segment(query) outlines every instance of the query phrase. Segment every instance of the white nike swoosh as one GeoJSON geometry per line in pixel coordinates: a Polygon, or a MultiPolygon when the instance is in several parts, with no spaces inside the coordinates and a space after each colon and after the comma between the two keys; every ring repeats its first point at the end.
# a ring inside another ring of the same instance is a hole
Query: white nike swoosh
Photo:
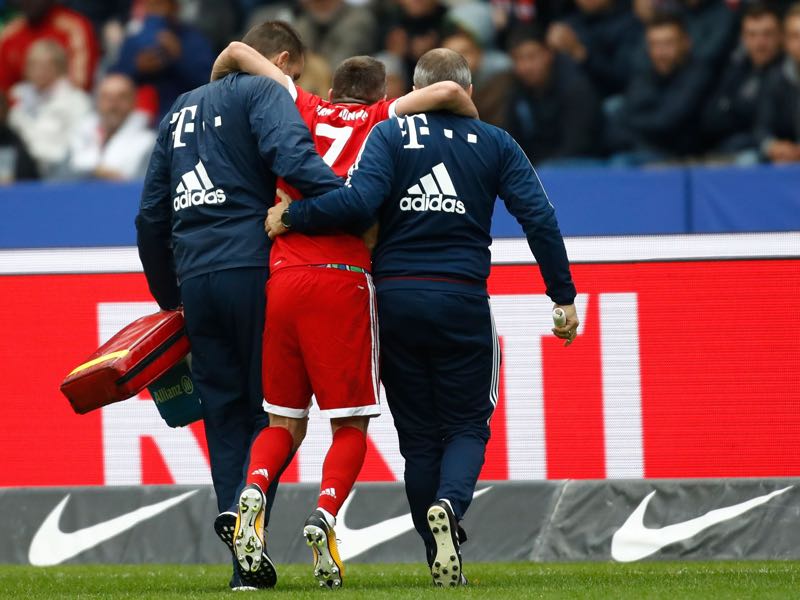
{"type": "MultiPolygon", "coordinates": [[[[336,536],[340,542],[338,548],[342,560],[346,561],[364,553],[377,546],[398,537],[403,534],[414,529],[413,521],[410,512],[360,529],[351,529],[345,524],[346,513],[356,493],[355,489],[344,503],[340,510],[335,528],[336,536]]],[[[472,499],[477,498],[490,490],[491,486],[475,492],[472,499]]]]}
{"type": "Polygon", "coordinates": [[[60,529],[59,522],[70,496],[69,494],[49,513],[32,539],[28,557],[31,564],[35,566],[50,566],[59,564],[130,529],[139,523],[149,519],[178,504],[197,492],[197,490],[192,490],[176,497],[143,507],[122,515],[66,534],[60,529]]]}
{"type": "Polygon", "coordinates": [[[747,512],[794,487],[792,485],[765,495],[737,504],[713,510],[697,518],[656,529],[646,528],[643,521],[648,504],[655,494],[655,490],[646,496],[621,527],[613,534],[611,546],[611,555],[614,560],[621,562],[630,562],[644,558],[671,544],[688,539],[714,525],[734,518],[747,512]]]}

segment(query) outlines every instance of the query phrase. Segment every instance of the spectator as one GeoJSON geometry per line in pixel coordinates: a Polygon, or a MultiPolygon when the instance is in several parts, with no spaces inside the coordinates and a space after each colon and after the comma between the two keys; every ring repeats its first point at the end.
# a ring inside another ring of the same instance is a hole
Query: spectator
{"type": "Polygon", "coordinates": [[[634,76],[625,93],[620,107],[609,115],[608,139],[612,150],[624,149],[632,152],[616,156],[616,162],[623,164],[638,164],[682,157],[699,150],[698,135],[701,104],[710,82],[710,73],[705,64],[692,56],[691,41],[681,18],[673,15],[664,15],[653,18],[646,28],[646,40],[651,66],[634,76]]]}
{"type": "Polygon", "coordinates": [[[618,0],[575,0],[579,11],[563,21],[552,24],[549,29],[547,39],[551,47],[567,55],[582,68],[600,94],[604,97],[623,91],[628,82],[631,71],[633,54],[642,41],[642,26],[630,11],[618,4],[618,0]]]}
{"type": "Polygon", "coordinates": [[[372,54],[377,48],[378,34],[378,24],[373,14],[365,7],[347,5],[344,0],[301,0],[300,6],[303,10],[294,21],[293,25],[310,50],[327,58],[331,67],[335,68],[344,60],[356,55],[372,54]]]}
{"type": "Polygon", "coordinates": [[[738,19],[736,14],[729,8],[724,0],[682,0],[686,27],[693,44],[693,53],[697,59],[704,61],[708,66],[715,69],[721,67],[730,54],[735,45],[738,19]]]}
{"type": "Polygon", "coordinates": [[[535,23],[546,27],[554,21],[566,17],[574,7],[574,3],[570,0],[490,0],[493,13],[493,20],[496,28],[507,42],[505,35],[515,31],[520,27],[535,23]]]}
{"type": "Polygon", "coordinates": [[[304,90],[310,93],[323,97],[327,97],[331,88],[333,72],[326,57],[317,54],[312,52],[306,52],[304,65],[302,74],[296,83],[304,90]]]}
{"type": "Polygon", "coordinates": [[[152,86],[156,92],[158,105],[157,112],[159,119],[166,113],[180,94],[206,83],[209,78],[214,59],[214,55],[208,41],[196,30],[178,22],[179,0],[143,0],[144,20],[133,24],[129,35],[121,48],[118,62],[112,70],[126,74],[138,85],[152,86]]]}
{"type": "Polygon", "coordinates": [[[96,71],[102,74],[107,72],[110,67],[116,63],[118,56],[119,50],[125,37],[125,25],[128,21],[135,5],[134,0],[61,0],[62,4],[86,17],[92,24],[101,49],[99,64],[96,71]]]}
{"type": "Polygon", "coordinates": [[[800,4],[794,4],[787,13],[784,22],[784,46],[787,56],[778,69],[771,73],[765,85],[764,97],[758,113],[757,122],[757,134],[762,152],[767,159],[775,163],[800,162],[800,4]]]}
{"type": "Polygon", "coordinates": [[[222,51],[232,39],[236,39],[242,28],[243,15],[235,2],[228,2],[217,0],[179,0],[180,8],[180,17],[183,22],[196,28],[211,44],[214,50],[215,54],[222,51]]]}
{"type": "Polygon", "coordinates": [[[542,28],[533,27],[515,31],[510,35],[509,44],[513,65],[513,78],[508,80],[510,85],[504,94],[507,98],[504,126],[518,142],[533,163],[566,162],[570,159],[592,156],[596,153],[600,127],[600,109],[596,95],[589,81],[567,57],[557,54],[547,46],[542,28]]]}
{"type": "Polygon", "coordinates": [[[460,4],[450,9],[446,17],[446,24],[454,30],[448,37],[457,47],[452,49],[461,54],[469,63],[473,79],[473,84],[476,89],[485,86],[487,82],[500,73],[509,71],[511,67],[511,62],[507,54],[494,49],[495,33],[490,5],[483,3],[478,3],[471,2],[464,4],[460,4]]]}
{"type": "Polygon", "coordinates": [[[763,6],[755,5],[746,10],[742,23],[742,47],[734,54],[722,76],[721,82],[704,112],[702,123],[705,135],[718,152],[725,154],[737,153],[757,148],[757,144],[754,132],[756,113],[765,89],[764,83],[771,72],[777,69],[781,59],[781,23],[777,12],[763,6]]]}
{"type": "Polygon", "coordinates": [[[126,75],[110,74],[98,85],[96,113],[92,113],[85,119],[72,137],[67,170],[73,176],[90,177],[113,180],[128,180],[144,177],[148,160],[157,135],[147,127],[147,116],[135,110],[136,90],[132,81],[126,75]]]}
{"type": "Polygon", "coordinates": [[[100,2],[96,0],[62,0],[62,4],[82,15],[92,22],[97,36],[100,37],[104,27],[109,21],[125,22],[130,14],[133,2],[133,0],[104,0],[100,2]]]}
{"type": "Polygon", "coordinates": [[[441,45],[444,26],[444,20],[448,9],[438,0],[398,0],[399,14],[394,18],[394,22],[387,35],[385,45],[386,49],[404,60],[407,73],[412,73],[419,58],[428,51],[441,45]]]}
{"type": "Polygon", "coordinates": [[[52,39],[59,43],[67,53],[69,77],[73,84],[86,90],[91,89],[99,56],[99,49],[92,25],[85,17],[69,9],[55,4],[55,0],[19,0],[22,15],[11,21],[0,33],[0,90],[7,91],[16,83],[22,80],[28,50],[35,41],[45,39],[52,39]]]}
{"type": "Polygon", "coordinates": [[[662,2],[661,0],[633,0],[632,5],[632,13],[638,22],[638,26],[641,33],[638,43],[633,47],[630,59],[631,73],[630,79],[636,73],[648,68],[650,62],[647,52],[647,46],[644,33],[647,25],[651,20],[659,14],[659,7],[662,2]]]}
{"type": "Polygon", "coordinates": [[[493,12],[493,19],[495,26],[499,31],[504,32],[514,30],[520,26],[533,24],[538,15],[539,11],[534,0],[491,0],[491,5],[493,12]]]}
{"type": "Polygon", "coordinates": [[[66,158],[70,138],[76,125],[90,111],[90,100],[86,93],[72,85],[67,76],[67,56],[62,46],[52,40],[43,39],[35,42],[29,48],[25,66],[25,81],[16,84],[11,91],[12,108],[9,114],[9,124],[24,141],[37,162],[41,175],[51,178],[57,166],[66,158]]]}
{"type": "Polygon", "coordinates": [[[0,185],[11,183],[15,181],[38,179],[38,172],[35,162],[28,151],[22,139],[7,125],[8,107],[5,93],[0,92],[0,185]]]}
{"type": "Polygon", "coordinates": [[[293,26],[296,15],[294,2],[290,3],[283,2],[279,0],[278,2],[271,2],[258,7],[250,12],[245,13],[244,26],[242,29],[246,32],[262,24],[267,21],[283,21],[288,23],[293,26]]]}
{"type": "Polygon", "coordinates": [[[463,31],[457,31],[444,39],[442,45],[464,56],[471,70],[473,81],[473,94],[472,98],[482,120],[498,126],[504,126],[507,100],[505,96],[510,86],[511,79],[509,63],[504,69],[498,68],[505,63],[496,62],[492,65],[486,61],[486,54],[481,47],[470,34],[463,31]]]}
{"type": "Polygon", "coordinates": [[[658,16],[658,8],[659,0],[632,0],[632,11],[634,15],[640,23],[643,26],[655,17],[658,16]]]}
{"type": "Polygon", "coordinates": [[[409,75],[406,71],[404,61],[392,54],[384,51],[375,55],[375,58],[379,60],[383,63],[386,70],[386,94],[388,98],[398,98],[409,92],[410,88],[407,83],[409,75]]]}

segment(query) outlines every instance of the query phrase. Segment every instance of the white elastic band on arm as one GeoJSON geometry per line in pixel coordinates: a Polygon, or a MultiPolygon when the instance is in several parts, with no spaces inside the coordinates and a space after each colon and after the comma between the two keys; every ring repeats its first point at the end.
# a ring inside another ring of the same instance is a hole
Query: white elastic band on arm
{"type": "Polygon", "coordinates": [[[287,88],[294,102],[297,102],[298,94],[296,86],[291,76],[286,75],[287,83],[288,83],[287,88]]]}
{"type": "Polygon", "coordinates": [[[390,105],[388,109],[388,118],[395,118],[399,115],[397,115],[396,110],[397,104],[399,99],[395,99],[390,105]]]}

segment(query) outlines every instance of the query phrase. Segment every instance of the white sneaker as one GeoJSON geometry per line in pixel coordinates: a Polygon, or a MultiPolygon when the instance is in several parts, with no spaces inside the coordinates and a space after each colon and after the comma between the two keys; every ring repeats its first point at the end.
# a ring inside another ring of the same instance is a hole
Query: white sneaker
{"type": "Polygon", "coordinates": [[[267,553],[265,524],[265,506],[266,502],[262,491],[255,483],[244,487],[239,499],[238,510],[233,536],[233,551],[240,568],[240,578],[244,587],[271,588],[277,584],[277,575],[274,564],[267,553]]]}
{"type": "Polygon", "coordinates": [[[436,549],[430,567],[434,584],[439,587],[449,586],[453,587],[466,584],[466,580],[462,572],[462,563],[458,533],[458,524],[449,503],[441,500],[431,505],[427,513],[428,525],[434,538],[436,549]]]}

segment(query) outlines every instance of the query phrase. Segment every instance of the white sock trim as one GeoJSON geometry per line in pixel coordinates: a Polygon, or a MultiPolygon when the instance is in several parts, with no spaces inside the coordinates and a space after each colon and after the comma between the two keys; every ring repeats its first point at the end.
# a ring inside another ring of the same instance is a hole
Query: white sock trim
{"type": "Polygon", "coordinates": [[[444,498],[440,498],[439,501],[442,502],[446,503],[450,509],[450,510],[454,515],[454,511],[451,503],[448,499],[444,498]]]}

